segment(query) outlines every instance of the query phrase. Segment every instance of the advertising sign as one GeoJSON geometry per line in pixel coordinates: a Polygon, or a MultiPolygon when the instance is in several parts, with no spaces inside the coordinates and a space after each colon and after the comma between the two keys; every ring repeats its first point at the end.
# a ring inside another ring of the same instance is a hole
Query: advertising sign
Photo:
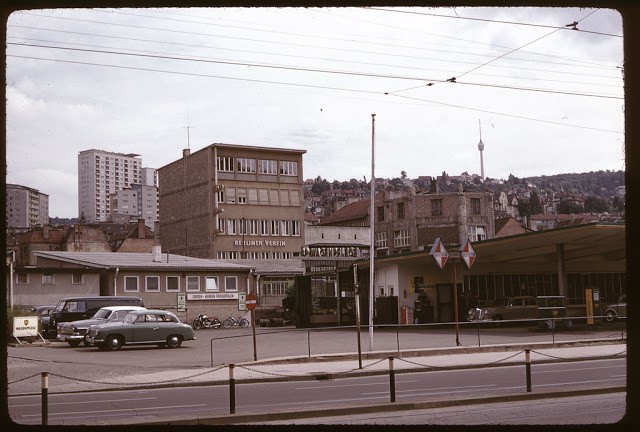
{"type": "Polygon", "coordinates": [[[190,300],[229,300],[238,299],[238,293],[209,293],[197,294],[187,294],[187,299],[190,300]]]}
{"type": "Polygon", "coordinates": [[[243,311],[246,310],[246,293],[244,292],[240,292],[239,294],[238,301],[238,309],[239,311],[243,311]]]}
{"type": "Polygon", "coordinates": [[[177,311],[180,312],[185,312],[186,310],[186,293],[180,292],[178,293],[177,294],[177,311]]]}
{"type": "Polygon", "coordinates": [[[23,316],[21,317],[13,317],[13,335],[16,337],[21,337],[38,336],[38,316],[23,316]]]}

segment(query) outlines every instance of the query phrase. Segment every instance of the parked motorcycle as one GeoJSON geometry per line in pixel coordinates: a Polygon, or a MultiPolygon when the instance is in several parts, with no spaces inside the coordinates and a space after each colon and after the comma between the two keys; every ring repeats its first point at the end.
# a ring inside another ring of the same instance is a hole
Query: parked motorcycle
{"type": "Polygon", "coordinates": [[[218,328],[222,326],[222,324],[218,317],[208,318],[206,314],[200,313],[197,317],[193,322],[192,326],[194,329],[211,328],[218,328]]]}
{"type": "Polygon", "coordinates": [[[229,315],[229,317],[224,320],[222,324],[225,329],[237,326],[244,328],[248,327],[251,323],[245,318],[241,317],[235,318],[231,315],[229,315]]]}

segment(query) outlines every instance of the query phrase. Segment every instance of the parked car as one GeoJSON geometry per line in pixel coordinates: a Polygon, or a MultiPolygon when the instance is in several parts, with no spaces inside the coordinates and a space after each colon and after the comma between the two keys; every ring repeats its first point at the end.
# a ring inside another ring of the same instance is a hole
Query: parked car
{"type": "Polygon", "coordinates": [[[497,298],[492,306],[470,309],[467,314],[467,321],[495,321],[508,320],[531,319],[537,318],[537,311],[536,298],[531,296],[517,296],[513,297],[505,297],[497,298]]]}
{"type": "Polygon", "coordinates": [[[51,339],[56,337],[56,331],[55,327],[51,325],[51,315],[55,309],[55,305],[43,305],[31,308],[31,311],[38,315],[40,323],[40,331],[43,338],[47,339],[51,339]]]}
{"type": "Polygon", "coordinates": [[[610,323],[622,317],[626,317],[626,296],[621,296],[616,303],[608,304],[604,307],[603,314],[603,321],[610,323]]]}
{"type": "Polygon", "coordinates": [[[90,318],[101,308],[107,306],[137,306],[144,307],[143,301],[140,297],[128,296],[91,296],[89,297],[70,297],[61,299],[56,306],[55,310],[52,315],[51,325],[57,332],[57,324],[63,322],[70,322],[90,318]]]}
{"type": "Polygon", "coordinates": [[[123,321],[128,313],[135,310],[147,310],[143,307],[137,306],[108,306],[100,309],[89,319],[57,323],[57,340],[68,343],[72,347],[77,347],[82,341],[86,347],[91,345],[85,338],[87,332],[90,326],[115,321],[123,321]]]}
{"type": "Polygon", "coordinates": [[[129,312],[122,322],[112,322],[91,326],[88,333],[87,341],[102,350],[120,350],[123,345],[143,345],[154,344],[160,347],[179,348],[183,341],[195,339],[193,328],[189,325],[182,323],[176,315],[171,312],[162,310],[141,310],[129,312]]]}

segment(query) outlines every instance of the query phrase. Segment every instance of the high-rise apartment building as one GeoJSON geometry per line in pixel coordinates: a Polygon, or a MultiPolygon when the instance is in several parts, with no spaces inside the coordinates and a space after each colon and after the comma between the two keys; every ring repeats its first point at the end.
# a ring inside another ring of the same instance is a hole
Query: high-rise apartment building
{"type": "Polygon", "coordinates": [[[32,228],[38,226],[43,226],[49,224],[49,196],[38,191],[38,190],[24,186],[12,184],[6,184],[6,218],[7,228],[32,228]]]}
{"type": "Polygon", "coordinates": [[[111,221],[122,220],[124,216],[130,216],[128,221],[136,221],[139,219],[145,219],[145,225],[152,229],[156,221],[158,221],[158,190],[156,186],[150,185],[133,184],[130,188],[126,188],[118,191],[110,196],[111,221]]]}
{"type": "Polygon", "coordinates": [[[186,149],[182,158],[158,170],[159,193],[160,235],[163,251],[195,257],[219,259],[299,259],[304,242],[304,221],[302,156],[306,151],[300,150],[221,144],[215,143],[192,154],[186,149]]]}
{"type": "Polygon", "coordinates": [[[78,215],[83,216],[87,222],[97,222],[108,221],[111,213],[110,204],[110,195],[125,188],[129,188],[133,184],[142,184],[142,161],[138,154],[128,154],[108,152],[92,149],[79,152],[78,160],[78,215]]]}

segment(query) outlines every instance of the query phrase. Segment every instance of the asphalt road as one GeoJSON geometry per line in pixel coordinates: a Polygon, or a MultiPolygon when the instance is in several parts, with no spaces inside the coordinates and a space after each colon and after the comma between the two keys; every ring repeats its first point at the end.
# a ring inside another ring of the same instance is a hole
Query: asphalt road
{"type": "MultiPolygon", "coordinates": [[[[49,424],[97,424],[126,418],[128,424],[143,421],[181,418],[188,419],[228,415],[231,409],[229,385],[206,386],[84,393],[80,394],[57,394],[49,396],[49,424]]],[[[237,414],[262,414],[314,409],[341,408],[352,405],[383,404],[392,403],[389,376],[379,375],[308,381],[284,381],[240,384],[235,387],[234,407],[237,414]]],[[[516,365],[487,368],[400,373],[396,375],[394,393],[397,403],[453,400],[463,398],[481,398],[527,393],[524,366],[516,365]]],[[[590,389],[626,385],[626,359],[621,358],[534,365],[532,372],[532,391],[541,393],[565,391],[569,389],[590,389]]],[[[37,396],[17,396],[9,398],[10,417],[19,424],[41,424],[41,398],[37,396]]],[[[609,395],[600,395],[605,400],[609,395]]]]}

